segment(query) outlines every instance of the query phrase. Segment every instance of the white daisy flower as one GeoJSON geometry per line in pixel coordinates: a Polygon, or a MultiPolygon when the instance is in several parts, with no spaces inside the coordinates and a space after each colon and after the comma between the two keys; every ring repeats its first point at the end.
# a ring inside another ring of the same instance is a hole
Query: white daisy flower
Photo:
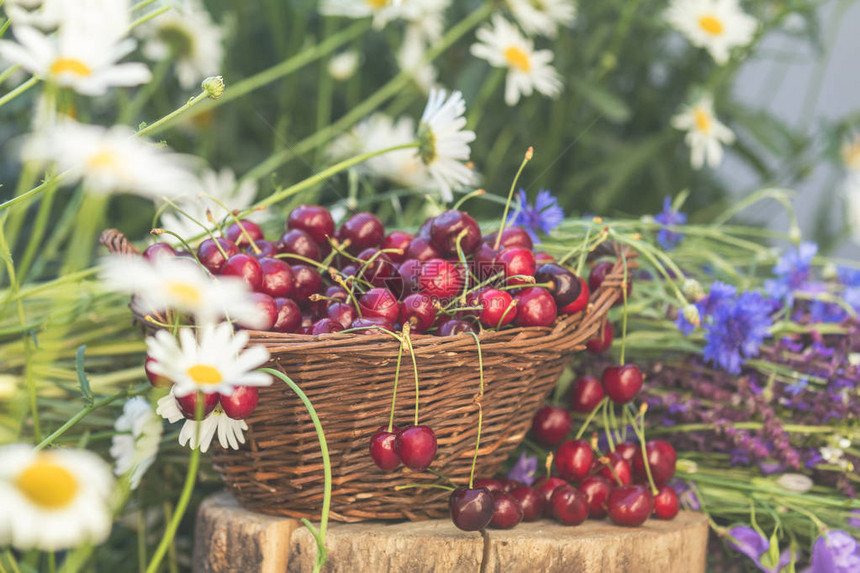
{"type": "Polygon", "coordinates": [[[6,0],[2,5],[8,17],[15,26],[31,26],[44,29],[54,28],[59,24],[62,13],[61,9],[63,4],[63,0],[6,0]]]}
{"type": "Polygon", "coordinates": [[[31,135],[21,154],[25,161],[42,161],[55,163],[60,172],[70,171],[62,181],[67,184],[82,181],[85,190],[98,193],[129,192],[153,199],[165,196],[174,196],[199,190],[199,182],[191,170],[193,158],[169,151],[166,147],[153,144],[135,136],[131,129],[123,126],[115,126],[109,129],[98,126],[84,125],[68,120],[31,135]]]}
{"type": "Polygon", "coordinates": [[[322,0],[319,9],[320,13],[327,16],[339,16],[355,18],[373,17],[373,26],[377,29],[381,29],[389,22],[400,17],[403,0],[322,0]]]}
{"type": "Polygon", "coordinates": [[[242,351],[250,338],[246,331],[233,332],[232,326],[226,322],[216,326],[204,325],[199,329],[199,335],[196,339],[192,329],[184,328],[179,330],[179,341],[165,330],[160,330],[153,336],[147,338],[148,355],[155,361],[150,364],[150,370],[169,379],[174,383],[173,390],[176,396],[181,397],[198,391],[231,395],[235,386],[269,386],[272,382],[270,375],[254,371],[269,360],[268,351],[262,346],[254,346],[242,351]]]}
{"type": "Polygon", "coordinates": [[[450,0],[405,0],[402,4],[400,10],[400,17],[409,23],[409,27],[418,33],[423,40],[432,44],[441,38],[445,29],[445,20],[444,15],[451,2],[450,0]]]}
{"type": "Polygon", "coordinates": [[[58,32],[51,36],[32,27],[22,25],[12,28],[17,41],[0,40],[0,57],[23,68],[34,75],[63,87],[68,87],[84,95],[96,96],[105,94],[109,88],[134,86],[146,83],[151,80],[151,73],[143,63],[118,63],[135,49],[135,40],[123,37],[128,28],[128,1],[111,3],[104,0],[90,0],[72,10],[66,5],[58,32]]]}
{"type": "MultiPolygon", "coordinates": [[[[197,195],[183,195],[176,203],[180,209],[201,223],[210,231],[215,231],[215,225],[207,220],[207,209],[211,212],[216,221],[222,221],[232,212],[236,210],[242,211],[253,205],[258,188],[255,180],[244,180],[237,184],[235,173],[230,168],[224,168],[220,171],[207,170],[200,177],[201,192],[197,195]],[[218,202],[226,206],[226,211],[218,202]]],[[[187,240],[204,232],[202,227],[181,213],[168,210],[161,215],[161,227],[174,233],[187,240]]],[[[254,211],[244,218],[258,223],[267,217],[263,211],[254,211]]],[[[166,239],[172,241],[173,236],[166,239]]]]}
{"type": "Polygon", "coordinates": [[[360,57],[357,51],[353,50],[348,50],[334,56],[330,59],[327,68],[330,75],[337,81],[346,81],[354,75],[358,67],[360,61],[360,57]]]}
{"type": "Polygon", "coordinates": [[[860,135],[854,135],[852,139],[844,142],[841,148],[841,154],[844,166],[848,169],[854,171],[860,171],[860,135]]]}
{"type": "Polygon", "coordinates": [[[493,66],[508,69],[505,92],[505,102],[510,106],[516,105],[522,96],[529,96],[536,90],[547,97],[555,98],[561,93],[562,83],[559,75],[551,65],[554,56],[550,50],[534,50],[533,42],[522,35],[517,28],[502,17],[497,14],[493,17],[492,26],[484,26],[475,33],[479,41],[471,46],[471,53],[475,56],[486,60],[493,66]]]}
{"type": "MultiPolygon", "coordinates": [[[[200,447],[202,453],[207,452],[213,438],[217,435],[219,443],[222,448],[238,449],[240,444],[245,444],[244,431],[249,430],[245,420],[235,420],[226,415],[219,403],[211,414],[199,423],[194,420],[185,420],[179,436],[179,444],[194,449],[200,447]],[[198,423],[199,425],[199,445],[197,439],[198,433],[198,423]]],[[[158,401],[157,413],[170,422],[174,423],[185,418],[179,408],[172,390],[171,392],[158,401]]]]}
{"type": "Polygon", "coordinates": [[[721,163],[723,155],[722,144],[729,145],[735,141],[735,134],[717,119],[714,113],[712,99],[708,96],[704,96],[694,105],[683,108],[682,112],[672,118],[671,124],[674,128],[688,132],[684,140],[691,149],[691,165],[696,169],[701,169],[706,163],[710,168],[715,168],[721,163]]]}
{"type": "Polygon", "coordinates": [[[666,14],[666,19],[671,26],[685,35],[694,46],[707,49],[717,64],[724,65],[729,59],[731,49],[749,44],[753,37],[758,24],[755,18],[743,12],[737,0],[672,0],[666,14]]]}
{"type": "Polygon", "coordinates": [[[417,136],[420,143],[419,154],[439,188],[440,194],[445,201],[452,201],[452,191],[473,183],[476,179],[474,172],[464,162],[469,161],[470,151],[469,143],[476,138],[474,131],[464,129],[466,125],[465,112],[466,106],[461,92],[455,91],[449,97],[444,90],[431,90],[428,101],[418,127],[417,136]]]}
{"type": "Polygon", "coordinates": [[[426,46],[422,31],[417,26],[409,25],[406,30],[404,38],[396,57],[400,69],[409,72],[417,85],[427,94],[437,83],[438,72],[433,65],[425,61],[426,46]]]}
{"type": "Polygon", "coordinates": [[[266,324],[266,318],[249,297],[250,291],[245,281],[232,277],[212,277],[196,263],[188,259],[173,257],[158,257],[152,262],[141,257],[111,256],[104,260],[100,276],[109,290],[127,293],[135,296],[137,308],[142,314],[153,314],[173,310],[193,315],[198,324],[211,324],[223,318],[229,318],[249,327],[257,327],[266,324]]]}
{"type": "Polygon", "coordinates": [[[111,529],[112,517],[111,500],[114,488],[114,481],[109,466],[95,454],[82,450],[67,450],[35,451],[30,445],[16,444],[0,448],[0,546],[10,545],[19,550],[37,549],[45,551],[57,551],[89,543],[97,545],[106,539],[111,529]]]}
{"type": "Polygon", "coordinates": [[[118,433],[112,437],[111,456],[116,460],[115,475],[120,476],[130,472],[129,482],[132,489],[136,489],[145,473],[154,461],[158,451],[163,428],[161,420],[155,413],[146,399],[140,396],[129,399],[125,404],[122,415],[117,418],[114,427],[118,433]]]}
{"type": "Polygon", "coordinates": [[[142,51],[146,57],[153,60],[173,59],[176,64],[176,73],[180,86],[184,89],[190,89],[198,85],[203,79],[220,74],[223,55],[223,30],[213,22],[211,16],[199,0],[188,0],[180,7],[176,7],[139,28],[139,35],[144,42],[142,51]]]}
{"type": "Polygon", "coordinates": [[[562,26],[571,26],[576,16],[576,6],[572,0],[507,0],[507,5],[522,29],[529,35],[542,35],[552,38],[556,37],[558,28],[562,26]]]}

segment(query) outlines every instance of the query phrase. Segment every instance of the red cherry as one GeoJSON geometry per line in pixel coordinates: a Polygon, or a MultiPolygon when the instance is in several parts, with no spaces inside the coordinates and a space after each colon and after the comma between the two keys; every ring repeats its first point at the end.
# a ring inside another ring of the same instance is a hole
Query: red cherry
{"type": "Polygon", "coordinates": [[[207,239],[201,242],[198,248],[197,257],[203,266],[209,270],[212,274],[218,274],[226,262],[228,258],[239,253],[238,247],[231,241],[225,238],[217,238],[217,245],[215,240],[211,239],[207,239]],[[219,250],[218,245],[223,249],[224,253],[219,250]]]}
{"type": "Polygon", "coordinates": [[[588,513],[590,518],[599,519],[607,516],[606,503],[609,494],[613,488],[613,483],[601,476],[595,475],[584,478],[579,484],[578,489],[584,493],[588,501],[588,513]]]}
{"type": "Polygon", "coordinates": [[[219,393],[214,393],[192,392],[181,397],[175,396],[177,404],[181,412],[186,419],[196,420],[196,410],[199,396],[202,395],[203,399],[203,410],[202,417],[205,418],[214,410],[218,403],[219,399],[219,393]]]}
{"type": "Polygon", "coordinates": [[[523,511],[518,501],[507,493],[500,491],[493,491],[491,494],[493,499],[494,509],[492,518],[489,525],[494,528],[499,529],[511,529],[520,523],[523,518],[523,511]]]}
{"type": "Polygon", "coordinates": [[[158,242],[150,245],[146,248],[142,254],[143,258],[151,262],[162,256],[176,257],[176,252],[172,246],[166,243],[158,242]]]}
{"type": "Polygon", "coordinates": [[[599,379],[592,375],[584,375],[576,380],[572,386],[569,401],[570,408],[576,412],[585,413],[591,412],[604,398],[604,390],[599,379]]]}
{"type": "MultiPolygon", "coordinates": [[[[299,229],[291,229],[284,233],[277,245],[279,253],[290,255],[296,255],[319,262],[322,258],[322,252],[319,245],[313,239],[311,235],[299,229]]],[[[290,260],[288,256],[286,260],[290,260]]]]}
{"type": "Polygon", "coordinates": [[[639,448],[637,445],[629,442],[623,442],[615,446],[615,451],[633,467],[635,456],[639,455],[641,456],[639,448]]]}
{"type": "Polygon", "coordinates": [[[415,259],[408,259],[399,265],[398,269],[398,273],[402,282],[403,294],[407,295],[415,293],[420,290],[419,279],[420,269],[423,263],[419,260],[415,259]]]}
{"type": "Polygon", "coordinates": [[[293,273],[293,290],[292,297],[301,306],[306,306],[310,302],[308,298],[311,294],[318,293],[322,284],[322,277],[316,269],[306,265],[290,265],[293,273]]]}
{"type": "Polygon", "coordinates": [[[604,457],[609,458],[604,462],[599,462],[600,466],[599,474],[608,480],[613,484],[628,485],[632,484],[632,472],[630,464],[617,452],[610,452],[604,457]]]}
{"type": "Polygon", "coordinates": [[[442,257],[442,255],[432,244],[429,237],[418,236],[411,241],[406,253],[407,258],[421,261],[425,261],[442,257]]]}
{"type": "MultiPolygon", "coordinates": [[[[519,247],[531,250],[533,249],[533,242],[530,235],[523,228],[514,226],[515,227],[506,227],[502,232],[501,240],[499,244],[500,248],[515,247],[519,247]]],[[[483,236],[483,242],[490,244],[489,245],[494,246],[498,235],[498,231],[483,236]]]]}
{"type": "Polygon", "coordinates": [[[302,205],[292,210],[287,220],[286,225],[288,229],[299,229],[309,234],[317,244],[323,246],[328,245],[327,237],[334,236],[335,225],[332,217],[329,211],[324,207],[312,205],[302,205]]]}
{"type": "Polygon", "coordinates": [[[256,306],[263,318],[262,324],[258,324],[250,325],[239,322],[238,325],[242,328],[264,331],[268,331],[272,329],[277,321],[278,315],[278,307],[273,298],[266,294],[254,292],[248,295],[251,302],[256,306]]]}
{"type": "Polygon", "coordinates": [[[443,323],[439,328],[437,332],[437,336],[454,336],[469,332],[476,332],[472,325],[465,321],[456,319],[454,320],[449,320],[443,323]]]}
{"type": "Polygon", "coordinates": [[[400,305],[393,293],[387,289],[375,288],[370,290],[359,298],[359,305],[361,309],[362,316],[371,317],[379,317],[393,323],[397,320],[400,312],[400,305]]]}
{"type": "Polygon", "coordinates": [[[517,309],[513,299],[507,292],[494,289],[489,289],[481,291],[477,298],[477,305],[483,307],[478,316],[481,323],[488,328],[495,328],[504,326],[512,322],[515,318],[517,314],[517,309]]]}
{"type": "Polygon", "coordinates": [[[553,323],[557,316],[557,307],[555,301],[550,293],[545,289],[538,287],[529,287],[521,290],[516,296],[517,302],[517,313],[515,319],[517,326],[529,327],[530,326],[549,326],[553,323]]]}
{"type": "Polygon", "coordinates": [[[494,249],[490,244],[482,243],[478,248],[473,255],[474,273],[478,280],[481,282],[487,281],[504,271],[504,265],[496,260],[499,254],[499,250],[494,249]]]}
{"type": "Polygon", "coordinates": [[[569,485],[563,485],[558,487],[554,490],[550,499],[550,503],[552,510],[552,516],[560,523],[564,525],[576,525],[580,524],[586,520],[588,516],[588,499],[584,494],[573,487],[569,485]]]}
{"type": "Polygon", "coordinates": [[[570,482],[579,481],[589,474],[594,459],[594,455],[590,444],[584,440],[579,439],[577,440],[568,440],[560,445],[555,455],[554,460],[555,465],[558,472],[562,478],[570,482]]]}
{"type": "Polygon", "coordinates": [[[402,462],[411,469],[418,471],[422,471],[428,468],[435,457],[437,447],[437,443],[435,435],[431,428],[423,425],[409,427],[401,431],[397,435],[395,446],[396,451],[402,462]]]}
{"type": "Polygon", "coordinates": [[[588,279],[588,285],[591,292],[594,292],[600,288],[607,274],[612,270],[614,263],[612,262],[605,261],[597,264],[590,271],[588,279]]]}
{"type": "Polygon", "coordinates": [[[545,287],[551,294],[555,300],[558,307],[562,308],[574,302],[579,298],[582,288],[582,284],[577,276],[568,270],[554,263],[548,263],[540,266],[536,271],[534,276],[537,283],[550,285],[545,287]]]}
{"type": "MultiPolygon", "coordinates": [[[[646,451],[652,476],[656,486],[659,487],[665,484],[673,477],[675,472],[677,455],[673,446],[667,442],[662,440],[654,440],[646,443],[646,451]]],[[[643,483],[647,482],[647,474],[644,461],[641,452],[639,448],[633,457],[633,462],[634,476],[637,482],[643,483]]]]}
{"type": "Polygon", "coordinates": [[[459,487],[452,492],[449,498],[449,510],[452,521],[457,528],[466,531],[478,531],[484,529],[492,520],[494,512],[494,505],[493,498],[489,491],[483,488],[468,489],[464,487],[459,487]]]}
{"type": "Polygon", "coordinates": [[[386,253],[391,260],[396,263],[402,263],[407,257],[406,252],[410,245],[413,239],[413,235],[402,231],[393,231],[384,238],[381,244],[381,249],[399,249],[403,251],[402,253],[390,252],[386,253]]]}
{"type": "Polygon", "coordinates": [[[293,273],[291,267],[284,261],[278,259],[265,257],[258,260],[262,271],[262,276],[259,291],[274,297],[287,297],[293,292],[293,273]]]}
{"type": "Polygon", "coordinates": [[[265,239],[263,231],[256,223],[243,219],[233,223],[225,231],[225,237],[240,247],[247,246],[252,242],[260,241],[265,239]]]}
{"type": "Polygon", "coordinates": [[[551,509],[550,499],[552,494],[558,486],[569,485],[569,483],[558,477],[551,476],[542,478],[536,481],[534,485],[535,490],[543,497],[543,509],[545,515],[551,515],[552,507],[551,509]]]}
{"type": "Polygon", "coordinates": [[[554,447],[561,443],[566,437],[570,431],[571,427],[571,419],[569,414],[564,408],[549,406],[544,406],[534,415],[531,432],[537,442],[546,447],[554,447]]]}
{"type": "Polygon", "coordinates": [[[660,489],[659,493],[654,497],[654,508],[653,513],[656,518],[670,520],[675,518],[679,512],[679,502],[677,494],[671,486],[663,485],[660,489]]]}
{"type": "Polygon", "coordinates": [[[641,372],[638,367],[630,364],[622,366],[612,366],[608,367],[603,371],[602,378],[602,382],[606,393],[612,401],[618,404],[624,404],[633,400],[641,389],[643,384],[643,380],[641,372]]]}
{"type": "Polygon", "coordinates": [[[230,257],[221,268],[220,276],[233,276],[238,278],[245,282],[251,290],[259,291],[261,289],[263,277],[263,271],[260,262],[255,258],[247,254],[239,253],[230,257]]]}
{"type": "Polygon", "coordinates": [[[602,328],[603,335],[601,336],[600,331],[591,339],[586,342],[586,349],[589,353],[597,355],[601,354],[607,350],[611,345],[614,338],[614,330],[610,322],[606,322],[602,328]]]}
{"type": "Polygon", "coordinates": [[[539,253],[535,253],[535,257],[536,265],[540,266],[541,265],[549,263],[555,263],[557,262],[556,258],[546,253],[540,252],[539,253]]]}
{"type": "Polygon", "coordinates": [[[460,246],[464,254],[469,255],[481,244],[480,228],[474,219],[466,213],[458,210],[449,210],[435,217],[430,225],[430,237],[433,245],[443,256],[458,257],[457,240],[461,233],[460,246]]]}
{"type": "Polygon", "coordinates": [[[536,269],[534,256],[531,250],[519,247],[511,247],[505,249],[500,252],[496,260],[503,268],[509,285],[529,284],[530,281],[523,278],[511,278],[517,276],[533,277],[536,269]]]}
{"type": "Polygon", "coordinates": [[[150,368],[151,364],[156,362],[154,358],[147,356],[145,361],[144,368],[146,376],[153,387],[160,388],[169,388],[173,383],[171,380],[162,375],[154,373],[150,368]]]}
{"type": "Polygon", "coordinates": [[[422,333],[432,326],[436,317],[436,310],[430,297],[422,293],[418,293],[407,296],[402,302],[399,315],[399,319],[402,324],[410,323],[412,332],[418,333],[422,333]]]}
{"type": "Polygon", "coordinates": [[[370,441],[369,452],[372,459],[377,466],[384,471],[391,471],[395,469],[400,465],[401,461],[395,450],[396,434],[401,430],[396,426],[392,426],[392,430],[389,433],[387,424],[378,428],[372,436],[370,441]]]}
{"type": "Polygon", "coordinates": [[[488,478],[483,478],[481,479],[474,480],[473,485],[476,488],[482,487],[485,488],[492,493],[499,492],[503,491],[503,486],[501,481],[496,479],[488,478]]]}
{"type": "Polygon", "coordinates": [[[434,217],[428,217],[424,222],[419,229],[416,235],[416,238],[420,237],[425,238],[430,238],[430,229],[432,225],[434,217]]]}
{"type": "Polygon", "coordinates": [[[511,496],[518,501],[523,512],[523,517],[522,521],[527,522],[535,521],[540,518],[543,513],[544,507],[544,496],[534,488],[526,485],[522,485],[513,489],[509,492],[511,496]]]}
{"type": "Polygon", "coordinates": [[[315,336],[317,335],[333,333],[342,331],[344,328],[342,324],[336,320],[329,318],[323,318],[313,324],[310,334],[315,336]]]}
{"type": "Polygon", "coordinates": [[[502,485],[502,490],[508,493],[514,489],[523,485],[525,485],[518,481],[505,478],[500,478],[496,480],[502,485]]]}
{"type": "Polygon", "coordinates": [[[257,388],[252,386],[236,386],[230,396],[220,395],[220,403],[222,408],[227,416],[236,420],[241,420],[246,418],[252,414],[256,408],[259,396],[257,388]]]}
{"type": "Polygon", "coordinates": [[[577,277],[580,283],[580,287],[581,287],[579,296],[569,304],[560,309],[560,313],[570,315],[585,310],[588,304],[590,296],[590,291],[586,282],[581,277],[577,277]]]}
{"type": "Polygon", "coordinates": [[[461,292],[465,283],[465,277],[460,266],[441,259],[431,259],[423,263],[419,272],[418,282],[420,289],[430,296],[444,300],[452,298],[461,292]]]}
{"type": "MultiPolygon", "coordinates": [[[[364,263],[359,266],[359,273],[363,273],[362,278],[376,286],[382,288],[389,288],[389,290],[395,290],[389,286],[396,282],[402,282],[396,269],[393,263],[386,253],[381,253],[377,248],[369,248],[362,251],[357,258],[364,263]]],[[[402,290],[402,285],[401,287],[396,290],[402,290]]]]}
{"type": "Polygon", "coordinates": [[[653,504],[653,497],[648,488],[636,485],[629,485],[614,488],[607,498],[607,509],[609,517],[614,523],[624,526],[638,526],[645,522],[652,512],[653,504]]]}
{"type": "Polygon", "coordinates": [[[365,249],[378,246],[384,237],[384,227],[382,223],[375,215],[368,213],[359,213],[354,215],[344,222],[339,231],[338,237],[340,241],[350,240],[347,250],[354,254],[358,253],[365,249]]]}
{"type": "Polygon", "coordinates": [[[258,259],[267,258],[274,258],[278,253],[277,246],[273,242],[266,240],[260,240],[253,242],[256,249],[250,246],[245,247],[244,252],[258,259]]]}
{"type": "Polygon", "coordinates": [[[327,309],[327,317],[340,323],[344,329],[348,328],[356,318],[358,318],[356,309],[348,303],[334,302],[329,305],[327,309]]]}
{"type": "Polygon", "coordinates": [[[278,314],[276,321],[272,328],[273,331],[284,333],[296,333],[301,326],[302,317],[301,312],[297,304],[293,300],[286,298],[274,298],[278,314]]]}

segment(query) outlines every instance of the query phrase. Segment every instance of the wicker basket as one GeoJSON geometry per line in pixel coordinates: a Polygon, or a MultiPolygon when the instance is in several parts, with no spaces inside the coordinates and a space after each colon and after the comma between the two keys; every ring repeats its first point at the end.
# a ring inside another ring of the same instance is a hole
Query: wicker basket
{"type": "MultiPolygon", "coordinates": [[[[345,522],[437,518],[447,515],[447,490],[430,487],[395,489],[402,485],[445,483],[433,473],[411,471],[402,467],[388,474],[376,468],[367,451],[371,433],[388,421],[399,342],[385,334],[332,334],[317,336],[252,332],[249,344],[264,344],[271,354],[271,366],[289,375],[306,393],[320,417],[328,445],[334,477],[330,518],[345,522]]],[[[635,268],[634,253],[616,247],[602,252],[618,258],[600,289],[593,293],[587,311],[561,318],[551,327],[516,328],[480,334],[484,368],[483,426],[476,474],[487,477],[497,472],[526,435],[533,415],[554,387],[566,362],[600,330],[609,310],[621,295],[626,255],[628,272],[635,268]]],[[[239,450],[215,448],[213,458],[215,467],[243,507],[265,513],[300,518],[318,518],[323,499],[323,465],[314,425],[299,399],[284,385],[277,383],[261,390],[258,408],[248,419],[247,443],[239,450]]],[[[412,335],[419,375],[420,423],[430,425],[438,438],[438,452],[431,468],[458,484],[467,484],[476,440],[479,379],[477,346],[473,336],[412,335]]],[[[413,421],[415,393],[410,357],[404,352],[394,423],[407,427],[413,421]]],[[[133,252],[135,248],[115,232],[105,232],[101,242],[116,252],[133,252]]]]}

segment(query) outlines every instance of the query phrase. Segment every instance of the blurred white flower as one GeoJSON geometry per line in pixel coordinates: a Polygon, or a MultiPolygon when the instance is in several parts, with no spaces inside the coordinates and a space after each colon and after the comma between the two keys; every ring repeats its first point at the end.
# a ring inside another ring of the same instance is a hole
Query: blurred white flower
{"type": "Polygon", "coordinates": [[[269,353],[264,347],[259,345],[243,350],[249,339],[247,331],[234,332],[230,323],[222,323],[216,326],[206,324],[199,328],[196,338],[192,328],[179,329],[179,341],[166,330],[159,330],[155,335],[147,338],[148,356],[153,359],[149,366],[149,370],[174,382],[173,392],[180,397],[199,391],[230,396],[235,386],[269,386],[272,382],[270,375],[254,371],[269,360],[269,353]]]}
{"type": "Polygon", "coordinates": [[[131,471],[129,479],[131,489],[136,489],[145,473],[154,461],[158,451],[163,429],[161,420],[155,413],[149,403],[145,398],[139,396],[129,399],[124,405],[122,415],[117,418],[114,427],[118,433],[112,437],[111,456],[116,460],[115,473],[118,477],[131,471]]]}
{"type": "Polygon", "coordinates": [[[523,36],[517,28],[496,13],[493,18],[491,26],[483,26],[475,34],[479,41],[471,46],[471,53],[475,56],[486,60],[493,66],[508,69],[505,92],[505,102],[510,106],[516,105],[522,96],[530,96],[534,90],[554,99],[561,93],[562,83],[559,75],[552,66],[553,54],[550,50],[534,50],[533,42],[523,36]]]}
{"type": "MultiPolygon", "coordinates": [[[[231,211],[248,209],[254,202],[258,188],[255,180],[244,180],[237,184],[234,172],[228,168],[224,168],[219,171],[207,170],[200,177],[200,191],[197,195],[183,194],[176,203],[179,208],[211,231],[215,230],[215,224],[208,221],[207,210],[211,213],[216,221],[222,221],[231,211]]],[[[174,233],[187,240],[204,233],[204,228],[179,212],[167,209],[161,216],[161,227],[174,233]]],[[[266,217],[265,212],[255,210],[244,218],[258,223],[266,217]]],[[[171,241],[175,238],[164,235],[163,239],[171,241]]]]}
{"type": "Polygon", "coordinates": [[[408,23],[410,28],[423,40],[432,44],[440,39],[444,31],[445,25],[444,14],[452,0],[406,0],[401,4],[400,17],[408,23]]]}
{"type": "Polygon", "coordinates": [[[841,154],[844,166],[848,169],[854,171],[860,171],[860,135],[854,135],[851,140],[845,141],[841,147],[841,154]]]}
{"type": "MultiPolygon", "coordinates": [[[[240,444],[245,444],[244,432],[249,428],[244,420],[235,420],[226,415],[219,404],[210,414],[199,423],[193,420],[185,419],[184,423],[179,436],[179,443],[183,446],[187,445],[192,449],[199,447],[203,453],[207,452],[216,433],[222,448],[238,449],[240,444]],[[198,432],[198,423],[199,425],[199,445],[197,441],[198,432]]],[[[184,418],[172,391],[158,401],[157,413],[170,422],[174,423],[184,418]]]]}
{"type": "Polygon", "coordinates": [[[507,0],[508,6],[522,29],[529,35],[543,35],[555,39],[559,26],[571,26],[576,16],[576,6],[573,0],[507,0]]]}
{"type": "Polygon", "coordinates": [[[175,310],[193,315],[198,325],[210,324],[225,317],[251,327],[264,325],[266,318],[250,298],[251,291],[243,280],[232,277],[210,277],[204,269],[190,259],[175,257],[158,257],[150,262],[141,257],[111,256],[104,260],[101,275],[107,289],[134,295],[136,309],[145,314],[156,313],[168,310],[175,310]]]}
{"type": "Polygon", "coordinates": [[[441,197],[446,201],[451,201],[453,197],[452,192],[472,183],[476,180],[473,170],[464,163],[469,160],[470,152],[469,143],[475,139],[475,132],[466,129],[465,103],[461,92],[455,91],[449,95],[443,90],[431,90],[425,109],[418,127],[417,138],[420,143],[419,154],[438,186],[441,197]]]}
{"type": "Polygon", "coordinates": [[[684,107],[681,113],[672,118],[671,124],[674,128],[688,132],[684,140],[691,149],[691,165],[696,169],[700,169],[706,164],[713,169],[721,163],[723,155],[722,144],[729,145],[735,141],[735,134],[717,119],[714,113],[712,99],[706,95],[693,105],[684,107]]]}
{"type": "Polygon", "coordinates": [[[420,29],[410,24],[406,30],[403,41],[397,55],[397,61],[401,70],[409,72],[417,85],[426,93],[437,83],[438,72],[431,64],[424,61],[427,48],[420,29]]]}
{"type": "Polygon", "coordinates": [[[327,16],[342,16],[352,18],[362,18],[372,16],[374,28],[380,29],[393,19],[400,17],[403,0],[322,0],[319,9],[320,13],[327,16]]]}
{"type": "Polygon", "coordinates": [[[328,72],[336,81],[344,81],[352,77],[355,73],[359,65],[360,57],[358,53],[354,50],[349,50],[333,56],[328,63],[328,72]]]}
{"type": "Polygon", "coordinates": [[[50,451],[35,451],[30,445],[14,444],[0,448],[0,547],[9,545],[20,550],[37,549],[45,551],[57,551],[89,543],[98,545],[106,539],[111,529],[112,517],[111,499],[113,495],[114,481],[109,466],[95,454],[84,450],[55,449],[50,451]]]}
{"type": "Polygon", "coordinates": [[[796,493],[805,493],[813,487],[813,481],[806,475],[795,473],[789,473],[781,475],[777,478],[776,483],[786,490],[796,493]]]}
{"type": "Polygon", "coordinates": [[[56,27],[60,20],[63,0],[7,0],[3,3],[3,7],[8,17],[15,26],[31,26],[44,29],[48,29],[56,27]]]}
{"type": "Polygon", "coordinates": [[[139,85],[150,81],[151,73],[143,63],[118,63],[135,49],[135,41],[124,37],[129,25],[129,10],[127,1],[90,0],[83,1],[71,11],[67,6],[59,15],[60,23],[58,33],[50,35],[33,27],[22,25],[12,27],[16,41],[0,40],[0,57],[41,78],[90,96],[102,95],[115,86],[125,87],[139,85]]]}
{"type": "Polygon", "coordinates": [[[755,18],[743,12],[737,0],[672,0],[666,14],[666,19],[670,25],[685,35],[694,46],[707,49],[717,64],[724,65],[729,59],[731,49],[749,44],[753,37],[758,24],[755,18]]]}
{"type": "Polygon", "coordinates": [[[165,196],[174,196],[198,189],[198,180],[191,170],[193,158],[168,151],[166,147],[156,145],[136,137],[131,129],[124,126],[116,126],[109,129],[98,126],[83,125],[69,120],[65,120],[30,136],[21,155],[25,161],[42,161],[56,164],[60,171],[70,171],[62,182],[66,184],[82,181],[85,190],[98,193],[129,192],[153,199],[165,196]]]}
{"type": "Polygon", "coordinates": [[[188,0],[139,28],[139,35],[144,42],[143,54],[152,60],[175,59],[178,82],[183,89],[190,89],[198,85],[203,79],[220,74],[223,55],[223,30],[214,23],[210,14],[199,0],[188,0]]]}

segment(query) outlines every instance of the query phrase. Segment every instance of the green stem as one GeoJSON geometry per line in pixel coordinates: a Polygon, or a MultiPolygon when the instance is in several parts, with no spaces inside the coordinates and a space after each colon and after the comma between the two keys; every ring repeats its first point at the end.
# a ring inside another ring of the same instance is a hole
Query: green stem
{"type": "Polygon", "coordinates": [[[182,114],[210,96],[206,91],[202,91],[200,94],[188,100],[185,104],[153,123],[139,130],[136,134],[138,136],[142,136],[147,134],[182,114]]]}
{"type": "Polygon", "coordinates": [[[129,27],[129,31],[147,22],[168,11],[172,7],[169,5],[167,5],[152,11],[148,13],[133,21],[129,27]]]}
{"type": "Polygon", "coordinates": [[[603,407],[608,400],[605,396],[595,407],[588,415],[577,433],[575,439],[580,439],[595,416],[603,407]]]}
{"type": "Polygon", "coordinates": [[[320,446],[324,469],[324,495],[320,521],[319,536],[317,540],[319,552],[314,570],[318,572],[325,563],[326,557],[325,541],[331,497],[332,480],[330,459],[327,444],[321,423],[311,402],[302,390],[287,376],[283,373],[269,368],[261,368],[260,371],[267,373],[278,378],[288,385],[292,391],[296,393],[306,408],[312,420],[316,431],[320,446]]]}
{"type": "Polygon", "coordinates": [[[403,340],[398,345],[398,355],[396,365],[394,385],[392,396],[392,400],[390,413],[390,417],[387,431],[391,433],[393,429],[395,411],[396,397],[403,350],[403,340]]]}
{"type": "Polygon", "coordinates": [[[39,82],[39,78],[34,76],[0,98],[0,107],[11,101],[28,90],[33,87],[39,82]]]}
{"type": "Polygon", "coordinates": [[[610,451],[613,452],[615,451],[615,447],[614,442],[611,431],[608,415],[608,408],[612,406],[607,400],[603,405],[602,415],[603,419],[605,436],[606,435],[610,451]]]}
{"type": "Polygon", "coordinates": [[[529,147],[511,185],[501,220],[500,226],[494,246],[494,249],[498,250],[501,241],[502,235],[506,225],[507,217],[517,183],[520,176],[528,162],[530,161],[533,155],[533,149],[529,147]]]}
{"type": "Polygon", "coordinates": [[[482,355],[482,351],[480,341],[477,335],[473,332],[469,332],[475,340],[478,351],[479,373],[479,379],[480,385],[479,396],[477,401],[478,409],[478,426],[475,449],[474,451],[468,487],[472,489],[473,485],[477,459],[479,451],[480,441],[482,429],[482,407],[481,400],[484,394],[484,376],[482,355]]]}

